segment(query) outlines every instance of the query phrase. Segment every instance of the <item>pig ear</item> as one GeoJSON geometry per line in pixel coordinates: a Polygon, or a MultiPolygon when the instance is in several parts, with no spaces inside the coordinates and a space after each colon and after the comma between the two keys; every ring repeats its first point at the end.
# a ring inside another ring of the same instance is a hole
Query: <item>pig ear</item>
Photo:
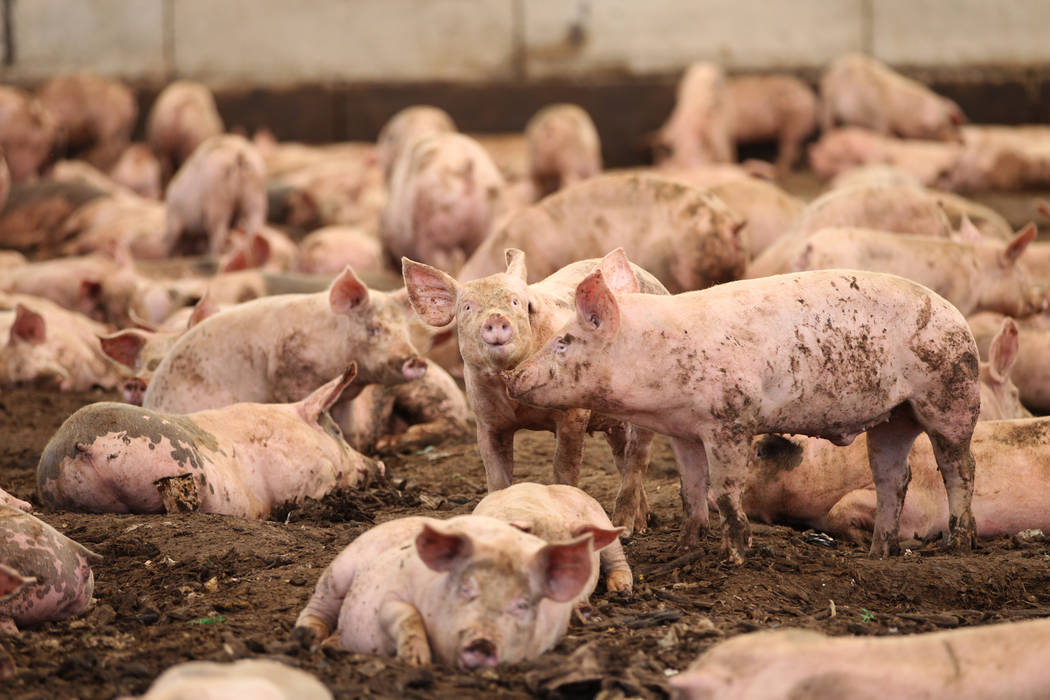
{"type": "Polygon", "coordinates": [[[46,339],[46,322],[43,316],[19,303],[16,307],[16,313],[14,321],[10,329],[9,340],[12,344],[21,341],[28,342],[33,345],[41,345],[46,339]]]}
{"type": "Polygon", "coordinates": [[[506,274],[513,276],[519,277],[522,281],[527,283],[527,272],[525,260],[525,253],[519,249],[513,248],[509,248],[505,250],[507,266],[506,274]]]}
{"type": "Polygon", "coordinates": [[[619,247],[609,253],[600,261],[599,266],[610,290],[618,294],[637,293],[641,291],[624,249],[619,247]]]}
{"type": "Polygon", "coordinates": [[[961,109],[958,104],[951,100],[947,100],[948,115],[951,122],[956,125],[961,125],[966,123],[967,119],[964,113],[961,109]]]}
{"type": "Polygon", "coordinates": [[[461,533],[452,533],[444,531],[444,526],[437,521],[424,523],[422,531],[416,536],[415,544],[417,552],[424,564],[430,569],[440,572],[449,571],[460,561],[470,556],[473,551],[473,543],[468,535],[461,533]]]}
{"type": "Polygon", "coordinates": [[[442,271],[427,265],[402,257],[403,278],[413,310],[429,325],[439,327],[446,326],[455,319],[455,305],[460,285],[455,279],[442,271]]]}
{"type": "Polygon", "coordinates": [[[605,283],[604,276],[599,266],[580,282],[576,290],[575,303],[578,320],[585,328],[594,330],[606,337],[610,337],[617,332],[620,322],[620,313],[619,306],[612,292],[605,283]]]}
{"type": "Polygon", "coordinates": [[[364,308],[370,303],[369,289],[360,280],[348,264],[344,270],[333,282],[329,294],[330,307],[335,313],[347,315],[353,312],[364,308]]]}
{"type": "Polygon", "coordinates": [[[128,329],[106,336],[98,336],[103,353],[128,368],[135,369],[137,361],[142,349],[153,333],[136,329],[128,329]]]}
{"type": "Polygon", "coordinates": [[[187,322],[187,329],[192,328],[204,320],[218,313],[219,309],[213,298],[209,288],[204,294],[195,306],[187,322]]]}
{"type": "Polygon", "coordinates": [[[579,595],[589,580],[592,572],[592,537],[589,533],[567,543],[550,544],[541,549],[534,561],[544,585],[543,595],[557,602],[569,602],[579,595]]]}
{"type": "Polygon", "coordinates": [[[1013,264],[1035,238],[1037,232],[1037,228],[1035,224],[1031,222],[1021,230],[1007,246],[1003,253],[1003,260],[1004,264],[1013,264]]]}
{"type": "Polygon", "coordinates": [[[244,240],[222,266],[221,271],[228,272],[261,267],[270,260],[272,253],[271,245],[266,237],[258,233],[253,233],[244,240]]]}
{"type": "Polygon", "coordinates": [[[579,524],[571,527],[570,531],[573,537],[577,537],[588,533],[592,535],[592,543],[593,551],[597,551],[613,543],[626,529],[622,527],[609,529],[587,524],[579,524]]]}
{"type": "Polygon", "coordinates": [[[25,585],[36,581],[35,577],[24,577],[14,569],[4,564],[0,564],[0,601],[15,594],[25,585]]]}
{"type": "Polygon", "coordinates": [[[357,372],[356,363],[351,363],[340,376],[330,381],[317,389],[299,403],[299,412],[303,419],[309,423],[317,422],[319,416],[330,408],[339,399],[345,388],[355,379],[357,372]]]}
{"type": "Polygon", "coordinates": [[[1036,209],[1039,214],[1046,218],[1050,218],[1050,204],[1045,200],[1039,200],[1036,204],[1036,209]]]}
{"type": "Polygon", "coordinates": [[[529,534],[533,534],[533,523],[528,521],[520,520],[513,521],[509,521],[509,524],[513,527],[521,531],[529,534]]]}
{"type": "Polygon", "coordinates": [[[984,237],[967,215],[964,214],[960,223],[960,226],[957,232],[958,238],[961,242],[976,243],[982,241],[984,237]]]}
{"type": "Polygon", "coordinates": [[[1019,348],[1019,335],[1017,325],[1012,318],[1008,317],[1003,320],[1001,328],[993,339],[989,348],[990,372],[993,379],[999,383],[1005,383],[1009,377],[1017,359],[1019,348]]]}

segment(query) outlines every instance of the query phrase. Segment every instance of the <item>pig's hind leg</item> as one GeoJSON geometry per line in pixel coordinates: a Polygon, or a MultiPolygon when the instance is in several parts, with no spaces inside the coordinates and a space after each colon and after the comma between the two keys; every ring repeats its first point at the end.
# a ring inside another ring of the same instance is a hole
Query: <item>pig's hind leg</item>
{"type": "Polygon", "coordinates": [[[936,461],[946,489],[949,509],[949,530],[945,542],[960,551],[970,551],[976,543],[976,527],[972,509],[972,501],[974,482],[975,461],[970,448],[970,439],[953,442],[941,434],[928,431],[931,441],[936,461]]]}
{"type": "Polygon", "coordinates": [[[922,429],[910,407],[904,404],[893,411],[889,420],[873,427],[867,431],[867,451],[876,492],[876,509],[870,556],[880,558],[898,554],[900,550],[899,541],[900,518],[908,485],[911,477],[908,455],[915,440],[922,429]]]}
{"type": "Polygon", "coordinates": [[[649,466],[651,446],[654,435],[651,431],[628,424],[622,424],[604,431],[621,478],[621,482],[611,519],[614,525],[626,528],[623,537],[629,537],[636,532],[644,532],[648,526],[649,507],[644,487],[644,478],[649,466]]]}

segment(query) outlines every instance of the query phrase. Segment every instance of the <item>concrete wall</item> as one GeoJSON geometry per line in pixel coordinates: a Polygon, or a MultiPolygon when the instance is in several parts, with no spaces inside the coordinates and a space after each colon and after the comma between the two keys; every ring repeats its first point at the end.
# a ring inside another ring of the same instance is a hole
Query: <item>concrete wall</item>
{"type": "Polygon", "coordinates": [[[864,50],[893,64],[918,68],[998,65],[1037,67],[1050,65],[1050,0],[535,0],[0,0],[9,25],[2,33],[0,80],[27,84],[41,81],[57,72],[87,68],[145,85],[180,77],[201,79],[216,87],[285,87],[302,83],[535,81],[551,79],[638,78],[675,73],[693,59],[715,59],[731,69],[816,69],[841,51],[864,50]]]}

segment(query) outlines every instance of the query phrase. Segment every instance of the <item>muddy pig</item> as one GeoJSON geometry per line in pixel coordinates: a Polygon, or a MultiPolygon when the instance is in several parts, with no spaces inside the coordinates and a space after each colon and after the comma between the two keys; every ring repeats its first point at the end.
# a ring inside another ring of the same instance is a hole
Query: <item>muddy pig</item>
{"type": "Polygon", "coordinates": [[[592,574],[578,600],[585,606],[597,583],[600,570],[605,573],[606,590],[631,592],[633,585],[633,576],[618,536],[622,529],[614,528],[603,508],[595,499],[576,487],[561,484],[549,485],[527,482],[522,482],[491,493],[481,500],[475,508],[472,514],[497,518],[549,542],[568,541],[589,531],[593,535],[595,551],[592,556],[592,574]]]}
{"type": "Polygon", "coordinates": [[[1041,619],[911,635],[833,637],[803,629],[784,629],[741,635],[717,645],[702,654],[688,669],[671,680],[673,700],[707,700],[713,698],[747,698],[751,700],[768,700],[895,697],[903,699],[952,700],[980,700],[984,698],[1040,698],[1050,686],[1050,669],[1045,662],[1045,643],[1050,634],[1050,619],[1041,619]]]}
{"type": "Polygon", "coordinates": [[[389,189],[389,196],[380,221],[380,238],[392,260],[408,256],[452,273],[456,272],[489,234],[503,210],[504,180],[491,159],[481,146],[467,136],[450,133],[430,136],[419,140],[396,162],[389,189]]]}
{"type": "Polygon", "coordinates": [[[531,179],[534,184],[536,194],[541,197],[601,172],[602,164],[601,145],[596,127],[586,111],[574,104],[554,104],[543,108],[534,115],[525,126],[525,134],[528,146],[531,179]]]}
{"type": "Polygon", "coordinates": [[[536,409],[509,398],[502,371],[512,369],[545,344],[552,332],[571,317],[573,292],[576,284],[595,268],[600,266],[617,287],[626,291],[642,289],[653,294],[668,294],[661,284],[639,267],[630,265],[621,248],[602,259],[576,262],[533,285],[527,285],[526,256],[515,248],[507,251],[506,272],[460,284],[439,270],[405,259],[403,265],[406,287],[414,309],[429,325],[443,327],[454,321],[463,360],[467,396],[476,418],[478,442],[490,492],[510,485],[514,474],[514,435],[520,429],[553,430],[558,440],[553,467],[555,482],[576,486],[579,479],[584,432],[598,430],[604,432],[621,476],[621,485],[612,521],[630,531],[645,529],[648,511],[643,482],[648,463],[652,434],[576,407],[560,410],[536,409]]]}
{"type": "Polygon", "coordinates": [[[85,72],[54,76],[39,89],[37,97],[56,119],[68,157],[82,158],[104,171],[113,165],[128,144],[138,115],[138,107],[131,89],[119,81],[85,72]]]}
{"type": "Polygon", "coordinates": [[[58,124],[54,117],[40,101],[18,88],[0,85],[0,149],[7,163],[12,181],[17,184],[34,178],[50,157],[58,136],[58,124]]]}
{"type": "Polygon", "coordinates": [[[969,549],[975,536],[971,502],[974,466],[968,443],[980,410],[977,349],[964,318],[950,303],[916,283],[895,276],[857,271],[817,271],[736,282],[674,296],[613,293],[599,268],[578,284],[575,297],[576,317],[555,333],[549,342],[509,374],[509,395],[529,404],[551,408],[586,407],[670,436],[681,475],[685,517],[679,544],[693,548],[708,525],[708,483],[723,520],[723,548],[731,561],[740,562],[752,538],[741,500],[753,435],[770,432],[806,434],[845,444],[867,430],[870,467],[881,492],[870,554],[882,557],[899,551],[897,515],[907,487],[907,452],[917,435],[925,431],[934,442],[950,506],[952,536],[957,547],[969,549]]]}
{"type": "Polygon", "coordinates": [[[427,105],[414,105],[401,110],[391,117],[380,130],[377,139],[377,157],[385,180],[389,185],[395,164],[402,154],[409,151],[417,140],[435,134],[457,132],[456,127],[451,117],[442,109],[427,105]]]}
{"type": "Polygon", "coordinates": [[[859,54],[846,54],[834,60],[825,71],[820,82],[821,104],[820,120],[822,131],[827,132],[836,122],[865,127],[885,135],[895,135],[906,138],[959,141],[958,126],[966,121],[965,115],[953,101],[938,95],[921,83],[905,77],[873,58],[859,54]]]}
{"type": "Polygon", "coordinates": [[[187,159],[199,145],[209,138],[224,133],[223,121],[219,114],[211,91],[205,85],[192,81],[180,80],[171,83],[159,94],[151,109],[146,122],[146,137],[150,148],[160,158],[166,180],[187,159]]]}
{"type": "Polygon", "coordinates": [[[181,252],[193,253],[208,252],[214,255],[224,252],[231,229],[239,228],[251,234],[261,229],[266,220],[267,203],[264,165],[255,147],[243,137],[235,135],[222,135],[207,140],[200,145],[178,171],[167,188],[165,199],[167,237],[173,241],[182,239],[181,244],[189,247],[181,252]],[[203,250],[191,239],[195,236],[202,236],[208,241],[203,250]]]}
{"type": "Polygon", "coordinates": [[[30,503],[17,498],[0,488],[0,506],[5,506],[28,512],[30,511],[32,507],[30,503]]]}
{"type": "Polygon", "coordinates": [[[732,104],[722,69],[713,63],[699,62],[688,66],[678,85],[675,105],[667,121],[657,133],[654,142],[654,161],[658,164],[671,164],[684,167],[714,162],[734,162],[736,158],[732,120],[732,104]]]}
{"type": "Polygon", "coordinates": [[[0,591],[4,587],[3,580],[20,582],[17,588],[0,595],[0,632],[17,632],[18,628],[49,621],[60,620],[83,613],[91,604],[94,580],[91,564],[100,562],[102,557],[63,535],[42,520],[14,508],[0,505],[0,558],[3,568],[0,572],[0,591]]]}
{"type": "Polygon", "coordinates": [[[732,111],[732,130],[734,141],[739,144],[774,140],[778,142],[777,169],[781,174],[788,172],[801,156],[801,145],[816,126],[817,99],[812,89],[798,78],[788,75],[753,75],[727,79],[726,88],[732,111]]]}
{"type": "Polygon", "coordinates": [[[67,419],[45,447],[37,467],[38,493],[46,507],[90,512],[141,513],[187,510],[263,519],[279,504],[321,497],[336,487],[356,487],[383,473],[383,465],[352,450],[326,412],[353,379],[356,370],[353,366],[297,403],[282,404],[239,404],[182,415],[164,414],[121,403],[99,402],[83,407],[67,419]],[[191,481],[175,503],[169,501],[170,492],[187,476],[191,481]]]}
{"type": "Polygon", "coordinates": [[[863,184],[830,191],[810,202],[799,216],[795,229],[798,233],[809,234],[820,229],[830,227],[853,227],[948,238],[953,233],[949,219],[934,197],[924,190],[903,185],[877,184],[863,184]]]}
{"type": "Polygon", "coordinates": [[[348,267],[331,285],[328,291],[314,294],[284,294],[249,301],[214,316],[187,331],[157,368],[143,401],[144,408],[171,413],[183,413],[241,402],[285,402],[299,400],[351,362],[357,362],[360,383],[397,383],[422,377],[427,365],[411,345],[401,305],[388,294],[368,289],[348,267]]]}
{"type": "Polygon", "coordinates": [[[565,633],[573,608],[572,602],[581,594],[591,575],[592,537],[589,533],[569,542],[550,544],[498,519],[466,514],[444,521],[419,516],[389,521],[366,531],[343,550],[322,574],[313,595],[296,620],[296,636],[324,640],[332,631],[342,647],[361,653],[395,655],[408,665],[425,665],[435,661],[469,670],[534,658],[557,643],[565,633]]]}

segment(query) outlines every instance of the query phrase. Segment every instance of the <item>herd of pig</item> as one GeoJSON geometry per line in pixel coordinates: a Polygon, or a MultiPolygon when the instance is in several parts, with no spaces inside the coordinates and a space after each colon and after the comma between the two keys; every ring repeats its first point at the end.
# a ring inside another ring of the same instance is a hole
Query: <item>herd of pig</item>
{"type": "MultiPolygon", "coordinates": [[[[392,116],[373,143],[307,145],[228,133],[206,86],[180,80],[159,94],[145,122],[146,143],[131,143],[138,108],[128,87],[87,73],[57,77],[34,93],[0,88],[0,386],[121,389],[125,401],[89,404],[68,418],[40,455],[35,500],[45,508],[103,513],[195,511],[267,519],[275,507],[384,477],[383,451],[414,449],[475,430],[490,493],[468,516],[389,520],[352,541],[326,569],[294,629],[300,640],[470,669],[533,658],[556,644],[603,574],[606,591],[631,591],[632,575],[618,538],[649,526],[644,480],[654,434],[669,436],[682,478],[681,548],[695,547],[710,525],[711,506],[721,515],[724,556],[740,564],[752,542],[748,518],[799,524],[870,543],[874,557],[898,554],[900,537],[935,538],[967,551],[979,537],[1050,527],[1050,421],[1030,414],[1050,412],[1050,319],[1045,312],[1050,253],[1032,224],[1015,233],[999,214],[948,190],[1050,185],[1050,127],[967,126],[959,106],[869,58],[850,54],[826,68],[819,95],[790,75],[727,78],[716,64],[694,64],[681,79],[674,111],[653,138],[655,167],[603,173],[599,135],[586,111],[565,103],[541,109],[519,135],[466,136],[440,108],[415,105],[392,116]],[[602,432],[622,480],[611,517],[578,484],[584,436],[602,432]],[[513,482],[515,431],[551,430],[557,438],[551,486],[513,482]],[[834,183],[808,204],[773,182],[796,163],[819,120],[821,135],[808,151],[812,169],[834,183]],[[737,142],[777,140],[777,163],[734,162],[737,142]]],[[[892,640],[833,640],[791,631],[765,633],[721,644],[673,681],[682,697],[717,697],[746,685],[748,697],[839,697],[886,682],[883,667],[893,665],[903,693],[980,698],[996,679],[1046,688],[1050,680],[1027,640],[1050,634],[1046,621],[892,640]]],[[[91,602],[96,555],[31,515],[31,503],[0,492],[0,623],[6,630],[80,614],[91,602]]],[[[191,682],[218,671],[197,667],[175,676],[191,682]]],[[[270,683],[262,664],[244,683],[270,683]]]]}

